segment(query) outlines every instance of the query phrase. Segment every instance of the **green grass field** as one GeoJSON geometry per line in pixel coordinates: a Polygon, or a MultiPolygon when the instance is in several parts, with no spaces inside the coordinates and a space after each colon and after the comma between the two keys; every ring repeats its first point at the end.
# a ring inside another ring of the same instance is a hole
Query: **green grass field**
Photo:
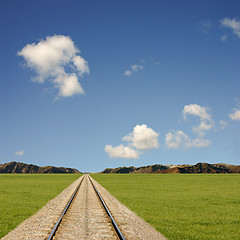
{"type": "Polygon", "coordinates": [[[240,240],[240,174],[194,174],[190,175],[180,174],[93,174],[92,177],[96,180],[124,204],[148,222],[169,239],[198,239],[205,240],[223,239],[240,240]]]}
{"type": "Polygon", "coordinates": [[[0,238],[4,236],[22,222],[26,219],[32,215],[43,206],[50,200],[56,196],[64,189],[80,176],[79,174],[0,174],[0,238]]]}

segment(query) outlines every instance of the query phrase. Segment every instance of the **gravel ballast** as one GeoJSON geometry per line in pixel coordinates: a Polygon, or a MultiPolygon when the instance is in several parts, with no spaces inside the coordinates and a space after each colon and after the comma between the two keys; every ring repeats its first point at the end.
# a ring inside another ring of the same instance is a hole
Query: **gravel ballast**
{"type": "Polygon", "coordinates": [[[85,177],[77,194],[62,221],[53,239],[56,240],[68,239],[66,240],[85,239],[108,240],[117,240],[118,238],[110,221],[108,216],[105,211],[91,183],[87,177],[85,177]]]}
{"type": "Polygon", "coordinates": [[[94,184],[106,203],[118,226],[125,237],[126,239],[131,240],[143,239],[146,240],[166,240],[166,238],[150,225],[125,206],[114,197],[103,187],[96,181],[92,178],[91,178],[94,184]]]}

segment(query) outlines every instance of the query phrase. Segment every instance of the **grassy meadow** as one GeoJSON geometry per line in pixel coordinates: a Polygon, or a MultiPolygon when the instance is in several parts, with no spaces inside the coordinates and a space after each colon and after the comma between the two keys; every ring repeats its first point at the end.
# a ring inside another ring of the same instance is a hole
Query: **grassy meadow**
{"type": "Polygon", "coordinates": [[[50,200],[56,196],[64,189],[80,176],[79,174],[0,174],[0,238],[4,236],[22,222],[26,219],[32,215],[43,206],[50,200]]]}
{"type": "Polygon", "coordinates": [[[194,239],[208,240],[223,239],[240,240],[240,174],[92,174],[92,177],[96,180],[125,205],[145,220],[168,238],[173,240],[194,239]]]}

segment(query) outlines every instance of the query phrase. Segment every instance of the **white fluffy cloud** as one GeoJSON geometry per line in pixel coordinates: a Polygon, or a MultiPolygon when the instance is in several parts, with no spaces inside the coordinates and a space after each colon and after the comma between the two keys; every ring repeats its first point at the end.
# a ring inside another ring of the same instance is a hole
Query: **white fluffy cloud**
{"type": "Polygon", "coordinates": [[[25,151],[21,150],[14,153],[14,154],[18,156],[23,156],[24,152],[25,151]]]}
{"type": "Polygon", "coordinates": [[[209,120],[211,119],[211,115],[208,114],[207,111],[206,107],[203,107],[197,104],[192,104],[188,105],[185,105],[183,111],[183,116],[185,120],[188,114],[189,115],[194,115],[200,117],[201,120],[209,120]]]}
{"type": "Polygon", "coordinates": [[[78,82],[78,78],[76,74],[68,74],[66,75],[61,75],[57,77],[54,81],[59,89],[59,96],[65,97],[69,97],[75,94],[83,94],[84,92],[84,91],[81,86],[82,85],[78,82]]]}
{"type": "Polygon", "coordinates": [[[167,146],[169,148],[174,148],[176,149],[183,145],[184,146],[188,145],[189,139],[189,137],[182,131],[174,131],[176,132],[171,132],[167,133],[165,137],[167,146]]]}
{"type": "Polygon", "coordinates": [[[238,22],[236,18],[231,19],[226,17],[227,18],[225,18],[220,21],[223,27],[228,28],[230,28],[233,32],[234,34],[238,36],[239,39],[240,37],[240,22],[239,20],[238,22]]]}
{"type": "Polygon", "coordinates": [[[112,147],[112,145],[107,145],[105,146],[105,150],[111,158],[131,158],[135,159],[140,157],[138,156],[145,151],[151,149],[160,147],[159,146],[158,139],[159,133],[157,133],[146,125],[142,124],[143,125],[136,125],[133,130],[134,131],[130,133],[122,138],[123,141],[125,141],[129,142],[128,146],[125,146],[121,144],[120,145],[116,147],[112,147]]]}
{"type": "Polygon", "coordinates": [[[230,114],[229,115],[229,116],[231,120],[235,120],[240,121],[240,109],[236,109],[238,108],[232,110],[234,111],[230,114]]]}
{"type": "Polygon", "coordinates": [[[105,150],[111,158],[120,158],[135,159],[139,158],[139,152],[136,150],[128,146],[125,146],[121,144],[120,145],[116,147],[112,147],[112,145],[107,145],[105,146],[105,150]]]}
{"type": "Polygon", "coordinates": [[[182,147],[185,148],[197,147],[197,148],[210,146],[211,142],[211,141],[207,139],[204,139],[205,132],[209,130],[213,127],[213,121],[211,115],[207,112],[207,108],[199,105],[197,104],[188,104],[190,105],[185,105],[183,111],[182,110],[183,118],[186,119],[190,115],[194,116],[199,117],[200,120],[200,124],[192,127],[192,131],[197,135],[195,138],[191,138],[181,130],[168,132],[165,136],[165,141],[168,148],[172,148],[177,149],[182,147]]]}
{"type": "Polygon", "coordinates": [[[81,77],[85,74],[89,74],[89,70],[88,63],[85,59],[79,56],[80,51],[74,44],[74,43],[69,36],[59,35],[54,35],[46,38],[46,40],[42,40],[37,43],[27,44],[22,50],[18,52],[18,55],[23,57],[27,64],[27,66],[36,71],[37,75],[34,79],[35,82],[43,83],[47,80],[53,81],[54,86],[59,90],[58,97],[69,97],[76,94],[83,94],[84,90],[78,80],[78,77],[81,77]]]}
{"type": "Polygon", "coordinates": [[[130,70],[125,70],[124,73],[125,76],[130,76],[135,72],[139,72],[137,71],[143,70],[143,66],[141,65],[134,64],[136,65],[132,65],[130,68],[130,70]]]}
{"type": "Polygon", "coordinates": [[[211,141],[207,139],[200,138],[192,139],[182,131],[174,131],[166,134],[165,138],[166,140],[166,144],[168,148],[172,148],[177,149],[181,147],[185,148],[198,147],[198,148],[202,147],[206,147],[210,145],[211,143],[211,141]]]}
{"type": "Polygon", "coordinates": [[[191,104],[189,105],[185,105],[182,114],[183,112],[183,118],[186,119],[188,115],[191,115],[196,116],[200,118],[200,124],[197,126],[193,126],[192,130],[200,136],[204,136],[205,135],[205,131],[210,130],[213,126],[213,121],[211,115],[207,112],[207,108],[199,105],[197,104],[191,104]]]}
{"type": "Polygon", "coordinates": [[[159,133],[156,133],[153,129],[146,127],[148,126],[144,124],[142,125],[136,125],[133,130],[133,132],[122,138],[123,141],[127,141],[130,142],[131,146],[141,150],[145,150],[159,147],[158,139],[159,133]]]}

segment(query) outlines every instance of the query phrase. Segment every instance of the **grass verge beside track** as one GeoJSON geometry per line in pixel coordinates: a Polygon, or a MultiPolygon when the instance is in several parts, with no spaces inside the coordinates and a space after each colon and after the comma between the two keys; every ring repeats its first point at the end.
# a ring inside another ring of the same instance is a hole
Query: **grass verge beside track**
{"type": "Polygon", "coordinates": [[[240,174],[92,174],[91,176],[103,186],[114,196],[133,211],[136,213],[169,239],[199,239],[203,240],[227,239],[235,240],[240,239],[240,180],[240,174]]]}
{"type": "Polygon", "coordinates": [[[47,203],[47,202],[55,197],[63,190],[78,178],[82,175],[78,174],[0,174],[0,238],[6,235],[10,231],[14,229],[18,225],[33,214],[47,203]]]}

